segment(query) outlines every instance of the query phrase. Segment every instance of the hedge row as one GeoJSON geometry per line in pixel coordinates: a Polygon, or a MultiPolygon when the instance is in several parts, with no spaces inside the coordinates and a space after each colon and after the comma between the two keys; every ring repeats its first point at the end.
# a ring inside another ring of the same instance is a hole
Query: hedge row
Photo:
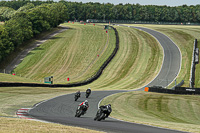
{"type": "Polygon", "coordinates": [[[100,77],[103,71],[106,67],[109,64],[116,54],[119,48],[119,37],[118,32],[115,27],[110,26],[115,32],[116,40],[116,44],[115,48],[112,53],[109,57],[103,64],[100,68],[95,75],[90,78],[85,80],[85,81],[73,83],[65,84],[44,84],[28,83],[14,83],[4,82],[0,82],[0,87],[17,87],[21,86],[36,87],[73,87],[86,85],[94,81],[100,77]]]}

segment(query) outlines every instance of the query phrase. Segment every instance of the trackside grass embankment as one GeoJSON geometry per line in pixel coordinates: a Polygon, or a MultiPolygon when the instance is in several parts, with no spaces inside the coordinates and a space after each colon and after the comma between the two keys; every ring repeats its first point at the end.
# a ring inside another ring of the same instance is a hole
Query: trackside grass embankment
{"type": "Polygon", "coordinates": [[[155,126],[173,129],[190,132],[193,132],[200,133],[200,112],[199,114],[200,106],[200,98],[199,96],[183,95],[174,95],[154,93],[137,92],[133,92],[119,93],[106,98],[101,102],[102,105],[110,103],[112,106],[113,112],[112,110],[111,117],[122,120],[136,123],[140,123],[155,126]]]}
{"type": "Polygon", "coordinates": [[[109,65],[105,70],[100,78],[96,81],[86,86],[91,87],[97,89],[133,89],[141,87],[145,85],[151,81],[158,73],[161,67],[162,63],[163,56],[163,52],[161,47],[155,39],[150,35],[142,31],[136,29],[124,27],[114,27],[118,30],[119,34],[119,41],[120,39],[119,49],[117,54],[109,65]]]}
{"type": "MultiPolygon", "coordinates": [[[[45,100],[61,95],[74,92],[78,90],[85,91],[85,89],[89,87],[93,90],[118,89],[130,89],[137,88],[137,86],[141,86],[150,81],[156,75],[160,68],[163,56],[162,51],[156,40],[148,34],[138,30],[119,27],[116,27],[120,34],[120,47],[117,55],[104,71],[101,77],[93,83],[87,86],[72,88],[58,88],[12,87],[1,87],[0,102],[0,116],[15,116],[16,109],[30,107],[39,102],[45,100]],[[156,62],[152,65],[152,58],[156,62]]],[[[109,30],[109,37],[105,32],[101,26],[95,28],[94,26],[90,25],[86,26],[77,24],[78,25],[66,24],[72,28],[60,34],[46,42],[43,47],[39,47],[30,53],[26,59],[16,68],[16,74],[26,78],[16,77],[14,79],[13,75],[1,75],[2,80],[12,82],[18,80],[21,82],[27,82],[27,78],[37,80],[41,79],[45,76],[50,76],[52,71],[54,76],[60,78],[55,78],[56,82],[62,83],[68,76],[67,69],[71,74],[72,72],[77,79],[85,79],[89,73],[92,74],[92,70],[97,69],[100,65],[112,52],[115,45],[115,40],[114,31],[109,30]],[[98,61],[92,63],[91,67],[88,67],[88,60],[94,59],[97,57],[96,50],[101,53],[98,61]],[[42,65],[48,62],[47,69],[45,66],[44,74],[40,73],[40,64],[34,64],[37,60],[42,65]],[[56,49],[60,49],[56,52],[58,55],[54,53],[56,49]],[[46,45],[51,45],[45,50],[46,45]],[[61,70],[66,70],[65,72],[61,71],[60,68],[64,68],[61,70]],[[59,48],[61,43],[63,48],[59,48]],[[88,36],[85,37],[84,31],[88,36]],[[40,78],[31,78],[36,76],[40,78]],[[99,39],[95,38],[99,35],[99,39]],[[30,72],[26,70],[32,70],[30,72]],[[27,71],[30,74],[26,74],[27,71]],[[39,56],[44,56],[43,58],[39,56]],[[52,57],[48,56],[52,55],[52,57]]],[[[10,123],[10,119],[6,118],[7,119],[5,123],[10,123]]],[[[18,129],[23,131],[23,127],[18,129]]],[[[4,126],[5,130],[9,129],[4,126]]],[[[32,124],[28,124],[25,126],[29,126],[32,124]]]]}
{"type": "Polygon", "coordinates": [[[9,74],[0,73],[0,81],[3,82],[15,82],[28,83],[26,82],[30,83],[34,83],[37,82],[28,78],[17,76],[9,74]]]}
{"type": "Polygon", "coordinates": [[[1,118],[0,116],[0,133],[23,133],[21,132],[28,133],[48,133],[46,132],[56,133],[60,132],[65,133],[103,133],[98,131],[92,130],[91,130],[84,128],[76,127],[72,127],[64,125],[51,123],[47,123],[35,121],[25,120],[16,119],[6,118],[1,118]]]}
{"type": "MultiPolygon", "coordinates": [[[[184,80],[185,83],[184,83],[183,87],[189,87],[190,70],[191,68],[192,53],[193,49],[194,39],[199,39],[200,35],[200,27],[198,26],[194,26],[176,25],[131,25],[134,26],[138,26],[150,28],[160,32],[166,35],[175,42],[175,43],[179,48],[182,54],[182,62],[180,74],[178,75],[177,80],[178,83],[184,80]]],[[[199,84],[200,78],[198,75],[198,73],[197,71],[196,78],[196,82],[195,87],[200,86],[199,84]]],[[[173,86],[175,84],[173,83],[169,88],[173,86]]],[[[198,64],[197,67],[200,67],[198,64]]]]}
{"type": "Polygon", "coordinates": [[[23,61],[14,71],[17,75],[21,74],[20,75],[34,80],[41,81],[45,77],[50,76],[54,76],[54,83],[68,83],[80,81],[87,79],[96,73],[100,67],[104,62],[111,54],[115,46],[115,37],[114,30],[109,30],[109,34],[106,33],[102,26],[98,26],[78,24],[64,24],[71,29],[69,29],[57,35],[34,50],[30,52],[26,58],[23,61]],[[67,81],[67,78],[70,78],[70,81],[67,81]]]}

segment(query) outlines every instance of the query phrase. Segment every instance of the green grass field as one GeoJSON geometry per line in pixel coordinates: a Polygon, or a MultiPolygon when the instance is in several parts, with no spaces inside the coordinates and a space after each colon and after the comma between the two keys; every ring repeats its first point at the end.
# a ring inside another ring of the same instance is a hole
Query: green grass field
{"type": "MultiPolygon", "coordinates": [[[[30,107],[36,103],[49,98],[56,96],[60,94],[66,93],[78,90],[86,90],[89,86],[93,90],[128,89],[133,89],[144,85],[152,80],[159,70],[162,60],[163,56],[161,51],[162,51],[158,44],[154,38],[144,32],[135,29],[116,27],[119,32],[120,40],[120,47],[118,53],[114,59],[108,67],[104,71],[101,77],[90,85],[82,86],[74,88],[44,88],[26,87],[0,88],[2,100],[0,101],[2,107],[0,109],[1,115],[14,116],[15,110],[23,106],[30,107]],[[5,101],[3,98],[9,97],[9,101],[5,101]],[[154,64],[151,60],[155,60],[154,64]],[[7,104],[8,108],[4,108],[7,104]],[[12,102],[14,104],[8,104],[12,102]],[[47,97],[42,95],[47,95],[47,97]]],[[[23,77],[23,73],[19,73],[20,68],[24,68],[23,70],[29,69],[29,66],[27,69],[26,61],[31,60],[30,56],[36,56],[36,54],[31,54],[18,66],[20,67],[15,70],[18,75],[22,75],[22,77],[5,74],[0,74],[0,80],[10,82],[34,82],[31,78],[27,77],[23,77]]],[[[90,25],[86,26],[80,25],[74,25],[70,24],[66,26],[72,27],[72,29],[66,31],[55,37],[55,39],[45,42],[43,47],[51,44],[53,48],[54,44],[51,42],[55,40],[61,41],[61,36],[66,36],[73,32],[70,30],[78,30],[75,32],[80,32],[88,28],[91,29],[96,28],[90,25]]],[[[115,41],[112,36],[112,30],[109,34],[109,45],[114,45],[115,41]]],[[[91,69],[98,67],[98,61],[92,65],[92,67],[88,69],[86,74],[90,72],[91,69]]],[[[40,73],[36,71],[39,64],[32,65],[36,70],[31,72],[35,73],[33,75],[39,75],[40,73]]],[[[61,65],[56,63],[51,65],[52,69],[55,69],[61,65]]],[[[78,76],[81,72],[75,69],[71,68],[78,76]]],[[[103,32],[102,34],[105,34],[101,26],[97,26],[97,29],[103,32]]],[[[71,61],[76,63],[82,65],[81,61],[77,59],[79,61],[71,61]]],[[[87,49],[85,52],[82,52],[82,55],[88,55],[87,49]]],[[[92,55],[96,56],[94,50],[91,50],[92,55]]],[[[82,76],[81,75],[79,79],[84,78],[86,77],[82,76]]],[[[48,51],[49,48],[47,46],[47,50],[43,49],[44,51],[48,51]]],[[[55,71],[60,75],[63,73],[58,73],[60,71],[55,71]]],[[[99,59],[102,62],[106,59],[99,59]]],[[[64,64],[68,64],[68,61],[65,61],[64,64]]],[[[73,51],[75,56],[77,52],[73,51]]],[[[56,41],[55,48],[58,44],[56,41]]],[[[97,41],[93,40],[93,44],[97,41]]],[[[64,38],[63,42],[67,41],[64,38]]],[[[46,52],[47,56],[50,53],[46,52]]],[[[80,35],[85,36],[84,33],[80,35]]],[[[97,32],[94,29],[93,32],[97,32]]],[[[105,47],[104,43],[102,47],[105,47]]],[[[102,55],[104,58],[108,56],[104,56],[102,55]]],[[[104,52],[106,53],[107,48],[104,52]]],[[[106,34],[105,38],[108,36],[106,34]]],[[[76,41],[78,42],[78,37],[76,41]]],[[[83,44],[81,42],[79,45],[83,44]]],[[[73,50],[73,46],[71,47],[73,50]]],[[[52,61],[55,59],[51,59],[52,61]]],[[[59,51],[56,52],[59,53],[59,51]]],[[[79,37],[80,38],[84,37],[79,37]]],[[[74,44],[75,45],[79,44],[74,44]]]]}
{"type": "Polygon", "coordinates": [[[68,83],[66,78],[70,78],[70,82],[75,82],[84,80],[90,77],[95,74],[103,63],[109,56],[112,52],[115,46],[115,38],[113,30],[109,30],[109,34],[106,33],[102,26],[85,25],[75,24],[70,24],[66,25],[71,28],[67,30],[46,42],[42,45],[31,52],[28,55],[18,67],[14,71],[18,75],[39,81],[43,81],[44,77],[50,76],[54,76],[54,83],[68,83]]]}
{"type": "MultiPolygon", "coordinates": [[[[89,87],[93,90],[131,89],[139,88],[147,84],[156,76],[160,69],[163,57],[162,48],[154,38],[148,34],[137,29],[121,27],[116,26],[119,33],[120,41],[120,46],[117,55],[104,71],[100,78],[89,85],[73,88],[51,88],[11,87],[0,87],[0,116],[15,117],[15,111],[20,108],[25,107],[31,107],[36,103],[57,96],[69,93],[72,93],[78,90],[85,91],[85,89],[89,87]]],[[[43,78],[46,76],[54,76],[54,83],[67,83],[84,80],[94,74],[111,53],[115,45],[115,38],[113,30],[109,30],[109,34],[106,34],[102,26],[85,25],[75,24],[63,24],[66,26],[71,28],[49,40],[39,47],[31,52],[15,70],[16,76],[4,74],[0,74],[0,81],[19,82],[43,82],[43,78]],[[65,81],[69,76],[70,82],[65,81]],[[100,58],[97,58],[97,54],[99,54],[100,58]]],[[[199,99],[195,96],[183,96],[156,94],[140,92],[121,93],[118,99],[115,95],[109,99],[117,98],[112,101],[103,100],[103,103],[112,102],[113,110],[112,116],[121,119],[135,122],[188,131],[195,132],[198,130],[199,122],[198,124],[199,116],[197,111],[200,107],[197,102],[199,99]],[[117,101],[124,101],[125,110],[118,112],[114,109],[117,101]],[[131,104],[131,110],[126,104],[134,102],[151,107],[145,110],[144,107],[138,107],[131,104]],[[186,112],[189,111],[194,115],[191,121],[186,118],[186,112]],[[157,116],[150,114],[152,109],[159,108],[163,110],[161,111],[156,110],[157,116]],[[171,109],[167,109],[168,105],[162,101],[166,98],[169,105],[175,101],[177,102],[169,106],[171,109]],[[182,109],[181,108],[185,109],[179,114],[175,114],[182,109]],[[193,110],[188,110],[189,106],[193,108],[193,110]],[[183,108],[187,102],[188,107],[183,108]],[[133,116],[135,112],[138,116],[133,116]],[[176,113],[172,113],[174,109],[176,113]],[[146,99],[146,102],[142,99],[146,99]],[[152,103],[147,101],[153,101],[152,103]],[[166,113],[168,115],[162,115],[166,113]],[[134,110],[136,108],[140,109],[134,110]]],[[[139,25],[157,30],[166,34],[179,46],[182,53],[182,68],[177,81],[185,80],[185,86],[188,86],[188,81],[191,61],[190,56],[194,38],[198,37],[200,28],[198,27],[178,26],[139,25]]],[[[5,128],[2,131],[8,130],[5,123],[10,123],[15,120],[8,118],[1,119],[5,122],[0,127],[5,128]]],[[[18,127],[19,131],[23,129],[22,127],[18,127]]]]}
{"type": "Polygon", "coordinates": [[[37,133],[56,133],[60,132],[65,133],[103,133],[101,132],[84,128],[77,127],[73,127],[59,124],[51,123],[47,123],[36,121],[25,120],[19,119],[4,118],[0,118],[0,133],[37,133]]]}
{"type": "Polygon", "coordinates": [[[153,37],[146,33],[139,30],[130,28],[122,27],[116,27],[119,33],[119,35],[120,45],[119,50],[116,56],[110,64],[105,70],[102,76],[96,81],[87,86],[89,87],[92,86],[92,88],[99,89],[135,89],[143,86],[151,81],[159,71],[160,70],[161,64],[163,58],[163,54],[161,48],[158,44],[158,43],[153,37]],[[154,62],[151,61],[154,60],[154,62]]]}
{"type": "Polygon", "coordinates": [[[174,95],[145,92],[137,92],[133,92],[121,93],[110,96],[104,99],[101,103],[102,105],[110,103],[112,106],[113,112],[112,110],[111,117],[113,117],[122,120],[131,122],[144,124],[173,129],[185,131],[189,132],[193,132],[200,133],[200,112],[199,114],[200,106],[200,98],[199,96],[183,95],[174,95]],[[120,100],[120,105],[119,103],[120,100]]]}

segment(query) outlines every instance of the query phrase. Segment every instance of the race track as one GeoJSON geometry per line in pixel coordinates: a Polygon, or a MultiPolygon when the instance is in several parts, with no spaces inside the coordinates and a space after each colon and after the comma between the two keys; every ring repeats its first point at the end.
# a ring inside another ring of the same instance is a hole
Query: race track
{"type": "Polygon", "coordinates": [[[162,67],[159,74],[158,75],[152,82],[147,85],[148,86],[155,86],[153,85],[165,87],[169,84],[174,81],[174,80],[177,76],[180,70],[181,64],[181,54],[179,49],[171,39],[170,39],[165,35],[161,33],[150,29],[139,27],[133,27],[131,28],[136,28],[144,31],[150,34],[156,38],[159,42],[163,48],[164,54],[164,58],[162,67]]]}
{"type": "MultiPolygon", "coordinates": [[[[123,133],[127,132],[136,133],[176,133],[180,131],[171,130],[154,127],[143,125],[125,122],[120,121],[110,118],[103,121],[98,122],[93,120],[97,110],[99,101],[103,98],[107,96],[116,93],[123,92],[125,91],[114,91],[93,91],[91,95],[88,99],[90,107],[85,115],[80,118],[74,118],[76,108],[77,108],[78,104],[85,100],[85,92],[82,92],[81,97],[78,101],[74,102],[74,94],[69,94],[57,97],[37,104],[29,111],[29,115],[30,115],[37,119],[58,123],[62,124],[82,127],[101,131],[110,132],[118,132],[123,133]]],[[[162,34],[158,32],[148,29],[144,28],[136,27],[137,28],[145,31],[152,35],[159,41],[163,48],[164,52],[164,58],[162,68],[160,72],[154,80],[147,85],[150,86],[156,85],[160,86],[165,86],[173,81],[176,77],[179,72],[180,68],[181,58],[179,49],[176,46],[169,38],[162,34]]],[[[142,90],[142,88],[138,90],[142,90]]]]}
{"type": "Polygon", "coordinates": [[[178,133],[178,131],[169,130],[160,128],[137,124],[132,123],[124,122],[109,118],[103,121],[94,121],[93,119],[95,116],[97,110],[97,106],[100,100],[105,97],[111,94],[117,93],[123,91],[94,91],[88,99],[89,105],[90,106],[87,112],[84,116],[82,116],[79,118],[74,117],[75,115],[75,111],[79,103],[80,103],[85,100],[85,92],[81,92],[81,98],[77,100],[79,101],[74,101],[74,94],[70,94],[57,97],[41,103],[37,105],[31,110],[29,112],[30,115],[38,119],[53,122],[67,125],[76,126],[107,132],[124,133],[151,133],[149,132],[156,133],[178,133]]]}

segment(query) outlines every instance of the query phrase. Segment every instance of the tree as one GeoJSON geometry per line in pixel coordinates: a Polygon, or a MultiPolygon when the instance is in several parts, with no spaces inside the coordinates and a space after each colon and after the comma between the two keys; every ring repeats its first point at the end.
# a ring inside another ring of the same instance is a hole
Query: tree
{"type": "Polygon", "coordinates": [[[4,26],[0,26],[0,61],[2,61],[8,54],[14,50],[14,48],[13,43],[12,43],[8,33],[5,28],[4,26]]]}
{"type": "Polygon", "coordinates": [[[24,41],[28,40],[32,37],[33,37],[32,27],[32,23],[28,20],[28,17],[26,13],[18,13],[8,21],[5,22],[5,26],[14,45],[16,48],[19,44],[20,46],[24,41]]]}

